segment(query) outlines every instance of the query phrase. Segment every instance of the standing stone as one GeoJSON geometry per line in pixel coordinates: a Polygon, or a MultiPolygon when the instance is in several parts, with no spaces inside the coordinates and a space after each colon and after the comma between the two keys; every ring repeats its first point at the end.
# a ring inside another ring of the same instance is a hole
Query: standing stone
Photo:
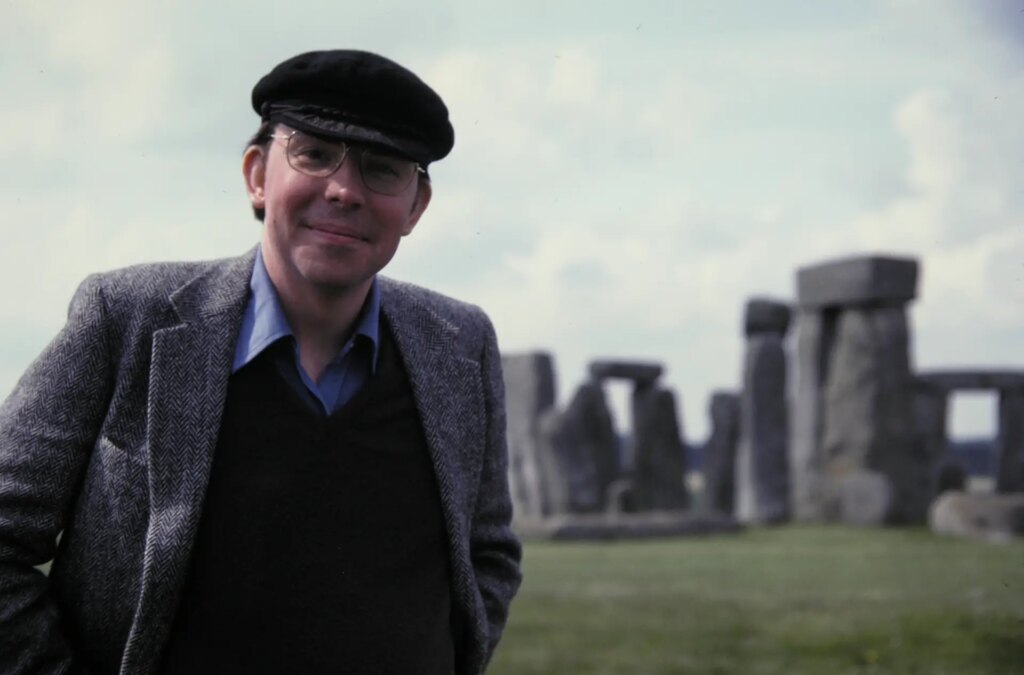
{"type": "Polygon", "coordinates": [[[730,515],[734,513],[735,498],[735,463],[740,427],[740,406],[739,395],[723,392],[715,392],[712,397],[709,408],[711,423],[711,433],[704,447],[703,454],[704,492],[703,504],[706,509],[730,515]]]}
{"type": "Polygon", "coordinates": [[[672,394],[657,387],[657,381],[665,369],[661,364],[649,362],[614,360],[595,360],[588,365],[591,378],[598,384],[609,378],[631,380],[634,386],[632,399],[633,419],[633,435],[628,447],[633,479],[627,490],[624,483],[615,483],[616,503],[613,508],[643,510],[681,508],[687,504],[684,477],[686,462],[675,411],[675,403],[672,394]]]}
{"type": "Polygon", "coordinates": [[[935,492],[936,498],[948,491],[961,492],[967,490],[967,472],[958,462],[947,460],[943,460],[937,467],[935,473],[935,492]]]}
{"type": "Polygon", "coordinates": [[[963,489],[967,476],[952,454],[947,441],[947,424],[949,391],[944,388],[916,377],[912,401],[915,426],[915,441],[923,454],[923,460],[928,467],[929,489],[929,502],[945,491],[963,489]]]}
{"type": "Polygon", "coordinates": [[[686,457],[676,413],[676,401],[672,392],[655,386],[638,384],[634,389],[632,401],[634,444],[634,496],[638,510],[665,510],[686,508],[688,500],[685,484],[686,457]]]}
{"type": "Polygon", "coordinates": [[[556,408],[550,408],[540,415],[537,428],[536,462],[539,478],[539,517],[545,517],[572,512],[570,496],[571,473],[574,469],[566,441],[564,413],[556,408]]]}
{"type": "Polygon", "coordinates": [[[619,439],[614,427],[614,423],[604,390],[599,382],[589,381],[579,386],[566,412],[575,423],[571,425],[573,442],[577,445],[585,461],[593,466],[597,503],[595,508],[603,508],[607,502],[607,493],[609,485],[619,477],[621,469],[620,464],[619,439]]]}
{"type": "Polygon", "coordinates": [[[834,519],[850,525],[867,526],[884,524],[891,511],[893,496],[891,482],[886,475],[874,471],[858,469],[850,472],[830,484],[830,489],[834,491],[834,497],[830,502],[830,506],[836,509],[836,513],[830,514],[834,519]]]}
{"type": "Polygon", "coordinates": [[[579,388],[565,411],[550,410],[542,416],[539,432],[539,455],[542,474],[542,516],[570,513],[586,513],[604,510],[607,488],[616,476],[617,466],[612,458],[617,458],[617,441],[607,403],[600,385],[594,382],[587,382],[579,388]]]}
{"type": "Polygon", "coordinates": [[[797,384],[793,410],[790,445],[790,468],[792,507],[795,519],[807,522],[824,520],[824,471],[825,459],[822,452],[823,422],[823,390],[827,367],[826,358],[831,349],[836,311],[800,310],[797,322],[797,384]]]}
{"type": "MultiPolygon", "coordinates": [[[[819,340],[817,353],[801,354],[800,367],[819,371],[822,408],[818,411],[819,421],[803,419],[798,434],[806,442],[809,430],[820,424],[821,434],[816,447],[799,446],[798,460],[806,464],[820,464],[820,481],[814,497],[823,501],[806,512],[822,514],[841,513],[839,505],[826,503],[840,493],[839,483],[855,471],[866,470],[878,472],[888,479],[892,493],[891,508],[886,520],[900,522],[923,522],[932,490],[932,479],[925,446],[917,439],[913,408],[913,379],[910,373],[910,337],[904,305],[916,295],[917,263],[908,259],[865,257],[824,264],[798,271],[798,297],[802,310],[823,313],[825,338],[819,340]]],[[[813,392],[800,391],[797,398],[799,404],[814,396],[813,392]]],[[[810,492],[805,485],[800,487],[805,499],[810,492]]],[[[800,387],[808,386],[804,377],[800,377],[800,387]]]]}
{"type": "Polygon", "coordinates": [[[742,522],[773,523],[787,521],[789,514],[788,416],[786,402],[786,360],[783,341],[789,320],[789,310],[785,304],[756,300],[748,303],[745,324],[748,337],[743,377],[743,389],[740,401],[741,423],[736,468],[736,515],[742,522]]]}
{"type": "Polygon", "coordinates": [[[890,479],[893,491],[892,510],[888,519],[897,522],[924,522],[931,496],[931,467],[916,441],[912,402],[914,389],[909,360],[909,334],[905,312],[898,306],[866,309],[847,309],[839,318],[830,376],[825,391],[825,454],[828,459],[827,476],[832,480],[841,480],[847,473],[863,468],[881,472],[890,479]]]}
{"type": "Polygon", "coordinates": [[[763,298],[754,298],[749,300],[745,308],[744,319],[744,335],[748,337],[763,334],[777,334],[783,337],[788,330],[791,318],[791,310],[788,304],[763,298]]]}
{"type": "Polygon", "coordinates": [[[999,399],[999,424],[997,438],[997,464],[996,489],[1000,493],[1017,492],[1024,492],[1024,388],[1001,389],[999,399]]]}
{"type": "Polygon", "coordinates": [[[539,426],[541,415],[555,406],[555,377],[553,361],[550,354],[542,352],[515,355],[503,355],[502,362],[506,393],[507,433],[509,456],[509,469],[508,474],[514,513],[517,518],[541,516],[544,511],[542,489],[544,473],[538,456],[539,426]]]}
{"type": "Polygon", "coordinates": [[[936,464],[944,459],[948,453],[947,431],[948,401],[948,390],[921,380],[917,378],[913,392],[913,408],[916,431],[930,460],[936,464]]]}

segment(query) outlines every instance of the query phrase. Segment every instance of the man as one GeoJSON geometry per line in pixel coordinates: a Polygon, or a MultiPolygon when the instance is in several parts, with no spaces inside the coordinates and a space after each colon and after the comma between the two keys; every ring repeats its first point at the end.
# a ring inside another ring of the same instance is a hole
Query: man
{"type": "Polygon", "coordinates": [[[306,53],[281,63],[254,87],[252,103],[264,123],[243,156],[243,173],[251,205],[264,224],[261,245],[240,258],[209,262],[144,265],[89,277],[76,292],[65,328],[28,370],[0,411],[0,673],[476,673],[484,671],[501,634],[519,579],[520,547],[510,531],[501,366],[493,329],[480,309],[378,275],[427,208],[433,194],[426,166],[449,153],[454,139],[446,107],[434,91],[400,65],[365,51],[306,53]],[[49,578],[33,568],[53,558],[49,578]]]}

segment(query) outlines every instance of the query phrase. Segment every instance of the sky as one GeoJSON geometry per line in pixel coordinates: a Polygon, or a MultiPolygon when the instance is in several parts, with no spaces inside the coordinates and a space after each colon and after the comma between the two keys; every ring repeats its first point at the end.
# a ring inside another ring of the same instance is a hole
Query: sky
{"type": "MultiPolygon", "coordinates": [[[[743,307],[752,296],[794,301],[797,268],[851,255],[905,255],[921,262],[919,297],[910,307],[915,369],[1024,367],[1024,0],[704,1],[516,1],[253,2],[0,0],[5,19],[0,28],[0,200],[5,244],[0,251],[0,395],[5,395],[62,324],[73,290],[87,274],[145,261],[218,258],[242,253],[257,243],[261,226],[251,216],[240,172],[241,151],[259,122],[249,103],[250,89],[275,63],[311,49],[358,48],[385,54],[415,71],[446,100],[457,135],[453,153],[431,168],[435,198],[415,230],[404,242],[386,273],[479,304],[493,317],[503,352],[549,351],[556,361],[559,401],[567,401],[593,358],[649,359],[666,365],[665,384],[676,390],[685,440],[700,443],[707,433],[709,392],[738,389],[741,380],[743,307]]],[[[958,436],[994,434],[993,397],[955,396],[951,431],[958,436]]],[[[625,387],[611,390],[623,428],[625,387]]]]}

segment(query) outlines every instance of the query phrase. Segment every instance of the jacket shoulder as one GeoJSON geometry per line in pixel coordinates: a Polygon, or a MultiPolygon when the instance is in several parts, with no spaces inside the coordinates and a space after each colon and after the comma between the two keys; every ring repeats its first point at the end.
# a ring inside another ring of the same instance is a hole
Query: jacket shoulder
{"type": "Polygon", "coordinates": [[[226,260],[209,260],[211,261],[166,262],[143,263],[103,272],[96,273],[90,276],[90,280],[101,287],[105,292],[117,296],[124,295],[142,298],[153,296],[165,298],[172,292],[194,278],[224,264],[226,260]]]}
{"type": "Polygon", "coordinates": [[[414,306],[455,327],[463,334],[467,333],[474,336],[493,334],[493,326],[485,311],[477,305],[456,299],[438,292],[413,284],[384,277],[379,277],[384,302],[395,301],[405,306],[414,306]]]}
{"type": "Polygon", "coordinates": [[[248,282],[254,250],[243,256],[202,261],[142,263],[118,269],[93,274],[83,282],[82,287],[98,288],[109,311],[114,315],[134,314],[138,312],[157,313],[170,310],[170,298],[178,290],[201,278],[215,280],[219,277],[231,277],[235,283],[248,282]]]}

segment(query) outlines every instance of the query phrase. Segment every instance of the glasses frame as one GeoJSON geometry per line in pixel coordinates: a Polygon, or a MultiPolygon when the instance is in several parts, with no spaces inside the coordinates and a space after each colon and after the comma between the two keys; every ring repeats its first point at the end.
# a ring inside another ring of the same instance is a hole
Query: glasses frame
{"type": "Polygon", "coordinates": [[[408,182],[393,192],[383,192],[370,186],[365,177],[361,158],[363,151],[358,148],[358,144],[354,144],[344,141],[328,141],[298,130],[294,130],[286,134],[271,134],[269,138],[285,141],[285,153],[287,162],[292,169],[307,176],[323,178],[331,176],[341,168],[354,146],[361,159],[357,162],[360,179],[364,187],[374,193],[386,196],[396,196],[406,189],[411,183],[416,174],[427,175],[426,171],[422,165],[409,159],[416,170],[410,176],[408,182]],[[310,137],[331,144],[340,145],[342,149],[341,160],[328,172],[311,172],[298,167],[293,164],[290,146],[293,139],[300,135],[310,137]]]}

